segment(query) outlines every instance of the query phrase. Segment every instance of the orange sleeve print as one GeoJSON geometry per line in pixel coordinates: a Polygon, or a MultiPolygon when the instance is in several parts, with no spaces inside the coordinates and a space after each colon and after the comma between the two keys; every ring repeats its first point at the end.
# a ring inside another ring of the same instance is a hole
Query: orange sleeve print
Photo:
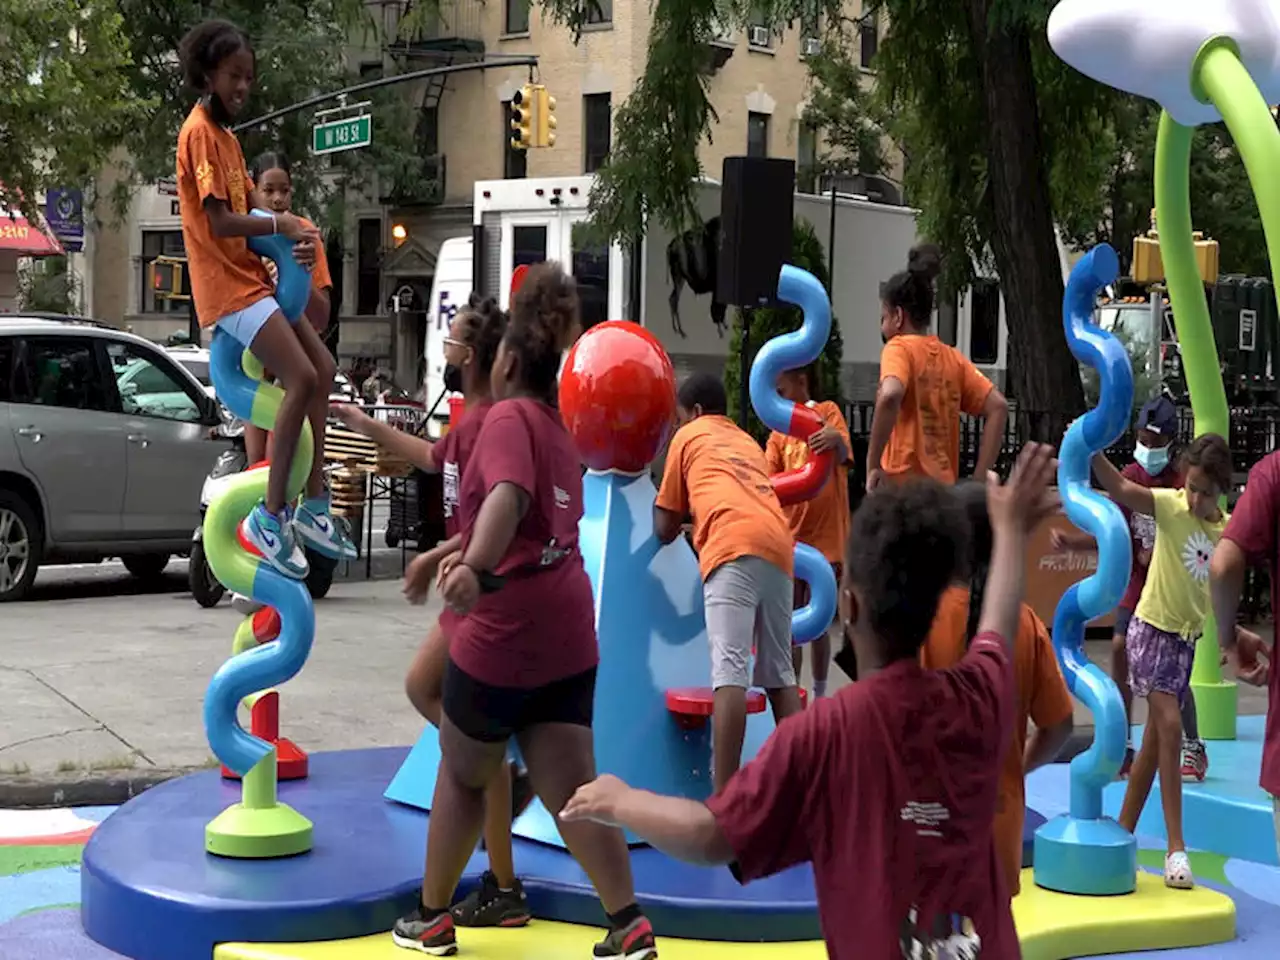
{"type": "Polygon", "coordinates": [[[193,173],[201,207],[206,199],[212,198],[222,201],[230,206],[231,199],[225,162],[219,155],[215,134],[207,125],[202,124],[192,127],[186,141],[189,168],[193,173]]]}
{"type": "Polygon", "coordinates": [[[994,386],[992,382],[978,370],[976,366],[966,358],[961,357],[963,364],[961,395],[961,408],[963,412],[973,416],[979,416],[983,411],[984,405],[994,386]]]}
{"type": "MultiPolygon", "coordinates": [[[[324,291],[332,287],[332,279],[324,247],[323,242],[316,248],[316,261],[311,273],[313,290],[324,291]]],[[[300,218],[305,226],[315,229],[315,224],[307,218],[300,218]]]]}
{"type": "Polygon", "coordinates": [[[662,481],[654,504],[660,508],[684,517],[690,512],[689,498],[684,471],[684,452],[689,436],[689,424],[677,431],[670,444],[666,456],[662,481]]]}
{"type": "Polygon", "coordinates": [[[786,436],[774,430],[767,439],[765,450],[765,457],[770,475],[781,473],[786,469],[784,455],[786,436]]]}
{"type": "Polygon", "coordinates": [[[892,377],[898,380],[905,386],[910,387],[912,366],[910,349],[906,342],[904,337],[895,337],[883,346],[880,365],[880,381],[892,377]]]}

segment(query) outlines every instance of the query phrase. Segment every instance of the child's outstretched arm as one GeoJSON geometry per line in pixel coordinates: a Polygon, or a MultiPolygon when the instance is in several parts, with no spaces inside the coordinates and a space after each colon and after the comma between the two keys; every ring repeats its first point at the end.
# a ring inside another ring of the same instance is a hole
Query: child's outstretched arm
{"type": "Polygon", "coordinates": [[[353,431],[372,440],[380,446],[427,473],[438,473],[441,469],[434,456],[435,443],[412,435],[367,415],[356,404],[330,404],[331,414],[353,431]]]}
{"type": "Polygon", "coordinates": [[[1030,443],[1023,448],[1008,482],[1002,486],[995,474],[988,474],[987,500],[993,535],[993,547],[979,627],[979,633],[992,632],[1003,638],[1010,650],[1018,628],[1025,585],[1026,541],[1031,531],[1058,507],[1058,497],[1048,489],[1055,476],[1057,464],[1052,446],[1030,443]]]}
{"type": "Polygon", "coordinates": [[[616,776],[604,775],[578,789],[559,814],[566,821],[591,820],[629,830],[676,859],[702,865],[724,865],[734,858],[733,849],[711,811],[705,804],[687,799],[660,795],[630,787],[616,776]]]}
{"type": "Polygon", "coordinates": [[[1111,464],[1104,454],[1098,452],[1092,459],[1093,470],[1100,484],[1116,503],[1135,513],[1148,516],[1155,516],[1154,498],[1151,490],[1127,479],[1111,464]]]}

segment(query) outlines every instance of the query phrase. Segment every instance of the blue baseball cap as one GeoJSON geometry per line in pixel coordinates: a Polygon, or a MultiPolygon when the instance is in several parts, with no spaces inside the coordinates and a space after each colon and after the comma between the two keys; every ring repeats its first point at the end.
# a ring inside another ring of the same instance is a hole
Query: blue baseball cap
{"type": "Polygon", "coordinates": [[[1161,395],[1144,404],[1139,412],[1136,430],[1147,430],[1163,438],[1171,438],[1177,435],[1178,425],[1177,409],[1170,399],[1161,395]]]}

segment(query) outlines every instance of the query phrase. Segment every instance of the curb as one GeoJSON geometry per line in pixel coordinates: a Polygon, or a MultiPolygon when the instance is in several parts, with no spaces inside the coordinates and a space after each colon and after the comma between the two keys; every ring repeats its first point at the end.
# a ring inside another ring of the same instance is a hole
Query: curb
{"type": "Polygon", "coordinates": [[[0,775],[0,809],[94,806],[118,806],[157,784],[206,768],[156,768],[144,770],[94,775],[79,773],[36,775],[0,775]]]}

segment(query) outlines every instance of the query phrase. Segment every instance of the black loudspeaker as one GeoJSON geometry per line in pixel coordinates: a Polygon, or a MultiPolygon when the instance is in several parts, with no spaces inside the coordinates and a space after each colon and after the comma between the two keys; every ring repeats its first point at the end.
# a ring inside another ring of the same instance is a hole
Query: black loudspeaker
{"type": "Polygon", "coordinates": [[[780,269],[792,256],[795,173],[795,162],[786,159],[751,157],[727,157],[723,164],[720,244],[718,268],[717,300],[731,305],[751,307],[775,301],[780,269]]]}

